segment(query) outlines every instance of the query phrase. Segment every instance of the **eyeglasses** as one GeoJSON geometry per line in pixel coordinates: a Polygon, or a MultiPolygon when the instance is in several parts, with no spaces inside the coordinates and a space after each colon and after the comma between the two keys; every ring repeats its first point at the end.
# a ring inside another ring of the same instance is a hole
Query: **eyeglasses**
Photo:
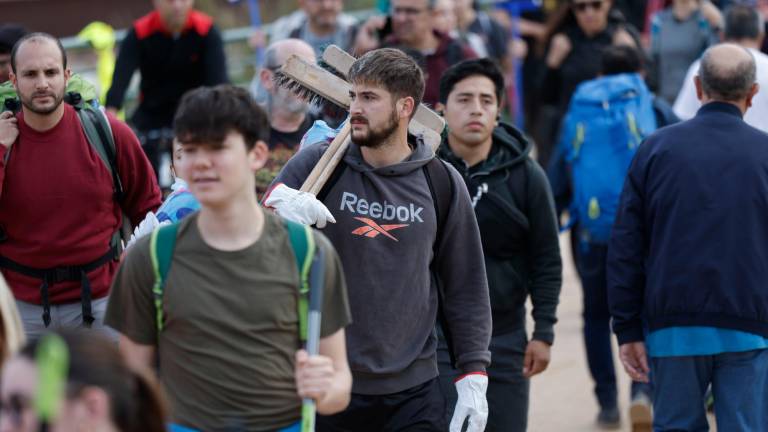
{"type": "Polygon", "coordinates": [[[579,12],[583,12],[590,8],[596,11],[602,8],[603,2],[602,0],[591,0],[593,1],[578,2],[574,2],[572,5],[575,11],[579,12]]]}

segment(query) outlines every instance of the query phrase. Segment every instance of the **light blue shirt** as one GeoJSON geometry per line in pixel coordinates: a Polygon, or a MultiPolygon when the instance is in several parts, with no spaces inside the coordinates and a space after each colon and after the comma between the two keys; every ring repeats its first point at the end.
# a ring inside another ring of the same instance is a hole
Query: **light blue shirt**
{"type": "Polygon", "coordinates": [[[712,327],[686,327],[682,326],[666,328],[652,332],[646,337],[646,346],[651,357],[693,356],[710,355],[732,352],[742,352],[768,348],[768,339],[756,334],[735,330],[712,327]]]}

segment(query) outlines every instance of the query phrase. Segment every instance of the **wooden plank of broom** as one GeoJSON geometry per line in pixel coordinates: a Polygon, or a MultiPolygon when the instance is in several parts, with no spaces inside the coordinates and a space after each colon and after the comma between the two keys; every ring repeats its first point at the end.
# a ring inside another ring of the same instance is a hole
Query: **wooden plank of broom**
{"type": "MultiPolygon", "coordinates": [[[[284,77],[278,80],[278,84],[310,100],[317,101],[329,101],[348,110],[351,100],[349,94],[352,85],[321,67],[292,55],[284,64],[279,73],[284,77]]],[[[346,151],[350,141],[350,125],[346,124],[317,163],[299,190],[317,194],[328,179],[346,151]]],[[[422,105],[419,109],[426,123],[433,126],[428,127],[414,118],[409,125],[409,130],[412,134],[421,136],[434,152],[440,144],[440,133],[444,125],[444,121],[435,113],[422,105]]]]}
{"type": "MultiPolygon", "coordinates": [[[[350,102],[349,91],[349,83],[316,65],[294,55],[288,58],[281,68],[280,72],[285,78],[277,80],[278,84],[311,101],[331,102],[348,110],[350,102]]],[[[338,163],[340,157],[334,159],[335,154],[343,155],[348,147],[351,127],[348,122],[336,136],[303,183],[300,190],[306,192],[317,194],[328,179],[338,163]]]]}

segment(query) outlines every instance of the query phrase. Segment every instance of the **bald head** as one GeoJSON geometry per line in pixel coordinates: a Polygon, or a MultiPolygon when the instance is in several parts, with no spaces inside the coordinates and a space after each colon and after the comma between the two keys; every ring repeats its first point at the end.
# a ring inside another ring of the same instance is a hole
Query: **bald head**
{"type": "Polygon", "coordinates": [[[265,67],[269,69],[275,69],[280,67],[291,55],[295,55],[309,62],[315,63],[316,59],[314,49],[308,44],[302,40],[298,39],[284,39],[275,42],[269,45],[265,53],[265,67]]]}
{"type": "Polygon", "coordinates": [[[756,79],[756,66],[753,56],[747,49],[734,44],[727,43],[716,45],[706,50],[702,58],[698,76],[702,91],[709,99],[730,102],[741,102],[751,96],[756,79]]]}
{"type": "Polygon", "coordinates": [[[55,44],[61,54],[62,68],[66,70],[67,64],[67,55],[59,39],[49,34],[40,32],[36,32],[34,33],[29,33],[18,40],[13,47],[11,53],[11,57],[10,59],[12,71],[16,74],[16,60],[18,53],[25,44],[35,44],[39,45],[48,43],[55,44]]]}

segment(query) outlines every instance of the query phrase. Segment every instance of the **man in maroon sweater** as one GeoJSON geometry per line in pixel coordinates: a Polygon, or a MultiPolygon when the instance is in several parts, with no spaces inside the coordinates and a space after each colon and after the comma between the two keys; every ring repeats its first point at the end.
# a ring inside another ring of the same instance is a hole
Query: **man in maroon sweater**
{"type": "Polygon", "coordinates": [[[36,32],[21,39],[12,50],[10,78],[18,93],[23,108],[17,116],[7,112],[0,114],[0,267],[15,296],[27,334],[35,338],[48,327],[75,326],[81,325],[102,328],[109,286],[117,267],[118,252],[112,239],[121,224],[121,213],[125,211],[134,225],[142,220],[147,212],[160,206],[161,197],[152,169],[135,136],[127,126],[110,115],[108,119],[115,141],[117,170],[122,184],[123,194],[118,203],[111,173],[87,139],[75,109],[63,101],[67,81],[70,75],[65,52],[56,38],[36,32]]]}

